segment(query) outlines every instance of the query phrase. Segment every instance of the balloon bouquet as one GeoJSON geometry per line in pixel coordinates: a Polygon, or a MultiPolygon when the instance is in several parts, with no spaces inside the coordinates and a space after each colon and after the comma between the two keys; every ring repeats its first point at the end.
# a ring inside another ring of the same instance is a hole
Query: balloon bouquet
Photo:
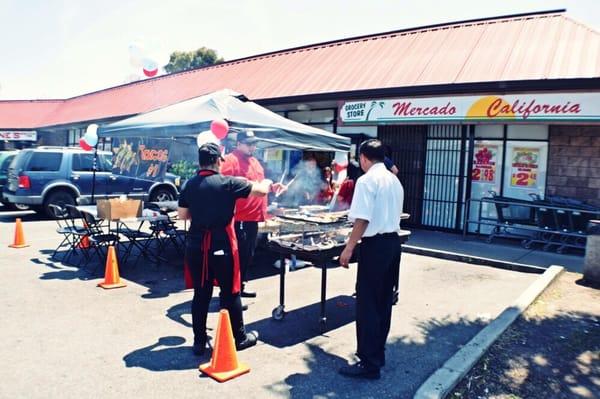
{"type": "Polygon", "coordinates": [[[98,125],[96,124],[90,124],[87,128],[84,136],[80,138],[79,143],[80,147],[86,151],[90,151],[97,145],[98,141],[98,137],[97,133],[98,125]]]}
{"type": "MultiPolygon", "coordinates": [[[[130,64],[135,68],[141,68],[144,75],[149,78],[154,77],[158,74],[159,69],[158,64],[152,57],[148,56],[145,50],[140,45],[136,43],[131,43],[129,47],[130,64]]],[[[137,75],[134,75],[128,79],[133,80],[138,80],[133,78],[137,75]]]]}

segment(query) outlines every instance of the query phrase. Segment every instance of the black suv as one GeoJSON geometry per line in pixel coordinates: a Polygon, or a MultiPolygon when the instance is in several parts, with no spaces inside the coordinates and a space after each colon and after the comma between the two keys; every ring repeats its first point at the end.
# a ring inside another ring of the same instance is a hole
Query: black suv
{"type": "MultiPolygon", "coordinates": [[[[91,204],[93,180],[93,153],[74,147],[38,147],[40,148],[22,150],[16,155],[9,167],[7,184],[2,192],[3,202],[28,205],[37,212],[44,212],[51,217],[55,217],[51,204],[62,206],[66,204],[91,204]]],[[[137,198],[147,201],[166,201],[175,200],[178,194],[179,178],[167,172],[164,179],[159,181],[121,175],[112,173],[112,154],[107,151],[99,151],[98,155],[94,199],[120,196],[124,194],[131,198],[137,198]]]]}

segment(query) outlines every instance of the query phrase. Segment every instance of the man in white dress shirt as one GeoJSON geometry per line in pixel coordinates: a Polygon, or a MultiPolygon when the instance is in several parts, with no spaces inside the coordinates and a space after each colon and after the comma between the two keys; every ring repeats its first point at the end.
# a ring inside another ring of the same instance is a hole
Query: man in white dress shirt
{"type": "Polygon", "coordinates": [[[383,162],[385,155],[384,148],[379,140],[373,139],[362,143],[359,150],[361,167],[366,173],[357,180],[349,214],[349,218],[355,223],[347,244],[339,259],[341,265],[346,268],[359,239],[361,242],[358,261],[356,310],[357,355],[360,360],[358,363],[341,368],[340,373],[348,377],[374,379],[380,378],[380,369],[385,363],[385,344],[390,327],[396,270],[399,266],[401,246],[399,234],[404,194],[401,183],[385,166],[383,162]]]}

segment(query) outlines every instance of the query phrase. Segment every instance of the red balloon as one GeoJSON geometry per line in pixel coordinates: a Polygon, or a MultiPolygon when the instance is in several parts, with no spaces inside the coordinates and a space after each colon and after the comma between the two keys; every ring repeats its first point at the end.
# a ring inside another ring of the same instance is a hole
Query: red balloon
{"type": "Polygon", "coordinates": [[[221,119],[211,121],[210,129],[215,136],[219,139],[224,139],[227,135],[229,128],[228,124],[225,120],[221,119]]]}
{"type": "Polygon", "coordinates": [[[82,138],[80,138],[79,143],[80,147],[85,150],[88,151],[92,150],[92,147],[82,138]]]}
{"type": "Polygon", "coordinates": [[[145,76],[149,77],[153,77],[157,74],[158,70],[158,69],[153,70],[149,70],[143,69],[143,72],[145,76]]]}

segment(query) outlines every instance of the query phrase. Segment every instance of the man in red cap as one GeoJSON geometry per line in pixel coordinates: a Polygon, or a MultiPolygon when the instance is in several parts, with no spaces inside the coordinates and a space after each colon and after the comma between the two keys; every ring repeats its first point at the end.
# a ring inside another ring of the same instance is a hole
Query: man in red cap
{"type": "MultiPolygon", "coordinates": [[[[235,229],[239,247],[242,287],[241,297],[256,297],[256,293],[246,289],[248,268],[252,262],[255,250],[258,230],[258,223],[264,221],[266,216],[267,202],[267,197],[252,197],[237,199],[234,218],[235,222],[235,229]]],[[[236,149],[225,156],[225,160],[221,166],[221,174],[246,178],[249,182],[261,182],[265,177],[263,168],[259,161],[253,156],[256,149],[257,139],[252,130],[238,132],[236,140],[236,149]]],[[[280,192],[285,189],[282,184],[276,183],[272,185],[272,189],[280,192]]]]}

